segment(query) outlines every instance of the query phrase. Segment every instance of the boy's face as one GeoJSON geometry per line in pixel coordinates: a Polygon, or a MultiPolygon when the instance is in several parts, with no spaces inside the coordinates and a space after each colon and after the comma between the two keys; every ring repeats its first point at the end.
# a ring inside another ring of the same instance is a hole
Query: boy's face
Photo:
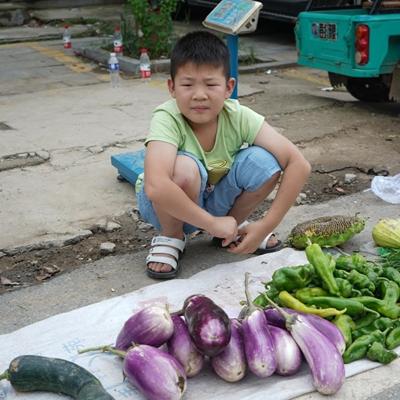
{"type": "Polygon", "coordinates": [[[223,107],[225,99],[229,98],[233,90],[235,81],[231,78],[227,82],[224,74],[223,67],[215,67],[211,65],[196,65],[192,63],[187,63],[178,69],[173,82],[170,78],[168,82],[169,91],[176,100],[179,109],[189,122],[192,127],[214,123],[223,107]]]}

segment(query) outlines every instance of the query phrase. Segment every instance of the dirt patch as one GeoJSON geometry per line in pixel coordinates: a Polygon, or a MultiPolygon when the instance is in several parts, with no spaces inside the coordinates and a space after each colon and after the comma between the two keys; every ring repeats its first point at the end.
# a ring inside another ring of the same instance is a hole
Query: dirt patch
{"type": "MultiPolygon", "coordinates": [[[[11,256],[6,255],[0,258],[0,294],[9,291],[32,285],[41,283],[57,275],[70,271],[83,265],[97,260],[105,256],[100,251],[100,243],[111,242],[116,245],[114,254],[120,255],[131,252],[136,252],[147,248],[155,232],[151,227],[137,220],[136,213],[132,212],[113,220],[121,226],[118,230],[111,232],[102,231],[97,228],[93,228],[93,235],[77,243],[59,248],[42,249],[11,256]]],[[[351,170],[344,170],[337,173],[313,173],[303,191],[303,198],[297,200],[299,204],[312,204],[357,192],[369,188],[371,176],[358,174],[356,180],[350,184],[344,184],[344,174],[355,172],[351,170]]],[[[250,219],[257,219],[267,210],[271,201],[267,200],[251,215],[250,219]]]]}
{"type": "Polygon", "coordinates": [[[92,228],[93,235],[77,243],[58,248],[42,249],[23,253],[12,256],[3,256],[0,260],[0,276],[3,280],[0,283],[0,293],[31,285],[40,283],[62,273],[69,271],[82,265],[88,263],[95,261],[105,256],[100,250],[100,245],[105,242],[111,242],[116,245],[114,254],[122,254],[141,250],[147,246],[153,234],[153,229],[146,224],[137,223],[136,213],[133,211],[113,220],[120,225],[120,228],[110,232],[106,232],[96,227],[92,228]]]}

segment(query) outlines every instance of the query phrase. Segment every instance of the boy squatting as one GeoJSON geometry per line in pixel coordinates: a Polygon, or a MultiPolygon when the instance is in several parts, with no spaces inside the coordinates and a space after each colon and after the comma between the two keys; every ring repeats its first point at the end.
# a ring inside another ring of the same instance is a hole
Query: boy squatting
{"type": "Polygon", "coordinates": [[[283,246],[272,233],[281,221],[299,194],[310,173],[310,166],[296,146],[265,122],[264,117],[230,98],[236,81],[230,77],[229,54],[228,49],[224,42],[213,34],[205,31],[196,31],[186,35],[178,41],[172,52],[168,87],[172,98],[155,109],[152,116],[149,133],[145,142],[146,148],[144,182],[137,195],[139,210],[142,218],[159,230],[160,236],[153,237],[149,255],[146,260],[148,276],[158,279],[174,278],[179,273],[179,258],[185,247],[185,235],[201,229],[210,234],[232,253],[243,254],[275,251],[283,246]],[[259,220],[249,223],[245,219],[272,191],[279,181],[279,188],[268,212],[259,220]]]}

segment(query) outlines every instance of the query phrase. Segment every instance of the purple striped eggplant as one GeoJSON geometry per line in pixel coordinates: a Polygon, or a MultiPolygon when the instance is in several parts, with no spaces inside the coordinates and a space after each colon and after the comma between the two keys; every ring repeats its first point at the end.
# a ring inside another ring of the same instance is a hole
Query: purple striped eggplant
{"type": "Polygon", "coordinates": [[[174,357],[164,350],[147,345],[134,345],[126,351],[120,350],[108,345],[78,350],[79,354],[94,351],[99,351],[116,355],[123,359],[123,372],[129,382],[139,390],[147,400],[181,400],[186,390],[187,382],[187,378],[183,367],[174,357]]]}
{"type": "Polygon", "coordinates": [[[250,370],[257,376],[263,378],[270,376],[275,372],[277,365],[274,346],[271,334],[269,330],[266,317],[262,309],[255,306],[251,301],[248,284],[249,273],[245,273],[245,290],[247,302],[245,316],[243,319],[242,324],[243,340],[247,363],[250,370]]]}
{"type": "Polygon", "coordinates": [[[207,297],[199,294],[188,297],[185,301],[183,307],[183,312],[189,331],[191,337],[196,347],[203,354],[212,357],[221,352],[229,343],[231,336],[231,331],[230,320],[224,310],[207,297]]]}
{"type": "Polygon", "coordinates": [[[178,400],[182,398],[186,389],[186,376],[182,365],[171,355],[159,349],[146,345],[137,345],[128,350],[125,356],[123,364],[123,371],[129,382],[139,390],[147,400],[178,400]]]}
{"type": "Polygon", "coordinates": [[[344,382],[345,378],[345,370],[343,360],[340,353],[331,341],[305,319],[304,316],[299,315],[293,318],[293,322],[289,323],[291,335],[299,346],[310,368],[313,378],[314,385],[317,391],[326,395],[335,393],[340,389],[344,382]]]}
{"type": "Polygon", "coordinates": [[[289,314],[278,306],[266,296],[268,300],[273,306],[279,310],[286,321],[286,326],[295,341],[300,348],[309,366],[312,375],[314,387],[322,394],[334,394],[340,389],[344,382],[345,378],[345,370],[343,360],[341,354],[332,342],[309,322],[302,314],[289,314]]]}
{"type": "Polygon", "coordinates": [[[297,344],[294,340],[289,332],[284,329],[275,326],[269,325],[269,329],[271,334],[274,346],[277,365],[276,371],[275,371],[278,375],[287,376],[295,374],[299,369],[301,365],[302,359],[302,354],[297,344]]]}
{"type": "Polygon", "coordinates": [[[169,312],[166,306],[156,305],[151,305],[133,314],[125,323],[116,340],[115,347],[120,350],[126,350],[134,344],[145,344],[157,347],[165,343],[173,334],[174,326],[169,312]]]}
{"type": "MultiPolygon", "coordinates": [[[[281,328],[285,329],[286,327],[286,321],[285,319],[279,311],[275,308],[265,308],[264,311],[268,324],[271,325],[281,328]]],[[[289,309],[283,308],[281,309],[283,309],[289,313],[290,313],[289,309]]]]}
{"type": "Polygon", "coordinates": [[[219,377],[228,382],[236,382],[240,380],[245,376],[247,367],[246,362],[246,357],[244,351],[244,347],[242,335],[242,327],[240,322],[236,319],[231,319],[231,338],[229,343],[221,353],[216,356],[211,358],[211,364],[213,369],[219,377]]]}
{"type": "MultiPolygon", "coordinates": [[[[292,315],[300,314],[312,325],[331,341],[342,355],[345,350],[346,346],[344,338],[340,330],[336,326],[336,325],[325,319],[319,316],[295,311],[289,308],[281,308],[286,312],[292,315]]],[[[267,320],[269,324],[283,328],[286,326],[286,320],[278,310],[274,308],[269,308],[264,310],[267,320]]]]}
{"type": "Polygon", "coordinates": [[[186,374],[188,378],[195,376],[200,372],[204,364],[204,357],[196,348],[191,338],[186,324],[182,318],[178,315],[173,315],[172,319],[174,326],[174,332],[170,339],[167,341],[168,352],[178,360],[184,368],[186,374]]]}

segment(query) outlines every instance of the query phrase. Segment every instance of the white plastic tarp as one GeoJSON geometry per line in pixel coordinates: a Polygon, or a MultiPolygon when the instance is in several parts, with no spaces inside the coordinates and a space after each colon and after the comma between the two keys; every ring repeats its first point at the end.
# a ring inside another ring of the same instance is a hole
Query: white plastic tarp
{"type": "MultiPolygon", "coordinates": [[[[78,349],[113,343],[123,324],[133,312],[148,304],[156,302],[168,303],[171,311],[180,309],[186,297],[192,294],[201,293],[210,297],[219,305],[223,307],[230,317],[236,317],[241,309],[239,301],[244,299],[244,272],[251,273],[250,289],[254,298],[263,288],[262,282],[270,279],[274,270],[283,266],[304,264],[306,261],[304,252],[287,249],[278,252],[253,258],[244,261],[219,265],[195,275],[188,279],[177,279],[151,285],[128,294],[107,300],[51,317],[0,337],[0,373],[7,369],[10,361],[17,356],[25,354],[33,354],[66,359],[74,362],[89,370],[100,379],[103,385],[116,400],[131,399],[143,399],[142,395],[123,378],[121,361],[117,356],[101,353],[76,354],[78,349]]],[[[265,379],[258,378],[249,373],[242,381],[233,384],[224,382],[214,374],[208,365],[199,375],[189,380],[184,399],[201,400],[219,399],[240,400],[289,399],[314,390],[307,365],[303,363],[302,369],[296,375],[289,377],[272,376],[265,379]]],[[[52,400],[59,399],[60,395],[43,393],[16,393],[8,382],[3,380],[0,384],[0,399],[52,400]]],[[[345,366],[347,377],[378,366],[379,364],[363,360],[345,366]]]]}

